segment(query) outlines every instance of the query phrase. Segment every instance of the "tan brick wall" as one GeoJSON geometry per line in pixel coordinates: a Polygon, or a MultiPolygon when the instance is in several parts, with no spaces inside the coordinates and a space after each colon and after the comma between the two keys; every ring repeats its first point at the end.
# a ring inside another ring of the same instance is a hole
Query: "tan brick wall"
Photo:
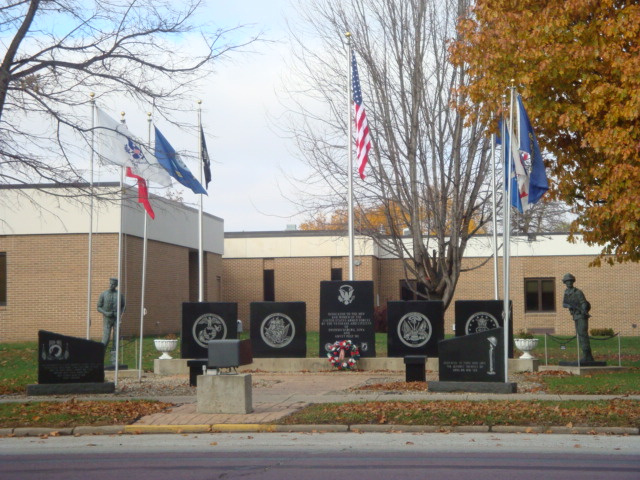
{"type": "MultiPolygon", "coordinates": [[[[62,235],[0,236],[0,251],[7,253],[7,306],[0,306],[0,341],[36,340],[39,328],[82,338],[86,333],[87,301],[87,235],[62,235]]],[[[636,264],[620,264],[598,268],[588,268],[591,256],[569,257],[513,257],[511,272],[511,296],[514,306],[514,329],[548,328],[559,334],[573,334],[573,324],[567,311],[561,307],[564,288],[560,278],[569,271],[577,277],[576,286],[582,289],[592,305],[591,328],[611,328],[625,335],[639,335],[640,297],[637,292],[640,278],[640,266],[636,264]],[[556,312],[540,314],[524,313],[524,278],[555,278],[556,294],[556,312]]],[[[348,278],[347,257],[308,257],[261,259],[222,259],[220,255],[207,253],[205,300],[238,302],[239,317],[248,329],[250,302],[263,300],[263,269],[275,269],[275,297],[277,301],[305,301],[307,306],[308,330],[318,329],[320,281],[330,279],[331,268],[343,268],[343,280],[348,278]]],[[[181,330],[181,303],[189,300],[189,249],[149,240],[146,282],[144,330],[146,334],[162,334],[181,330]]],[[[92,298],[90,303],[91,337],[99,340],[102,330],[102,318],[95,308],[99,294],[108,287],[108,279],[117,274],[117,234],[93,234],[92,298]]],[[[142,238],[126,236],[124,243],[123,279],[122,290],[128,302],[122,325],[124,336],[139,335],[142,252],[142,238]]],[[[374,296],[383,306],[387,301],[399,299],[399,283],[404,274],[401,261],[357,256],[362,264],[355,267],[355,280],[374,280],[374,296]]],[[[493,265],[490,261],[477,268],[462,273],[454,299],[493,299],[493,265]]],[[[453,303],[446,313],[446,332],[452,332],[454,310],[453,303]]],[[[463,266],[467,269],[481,264],[485,259],[465,259],[463,266]]]]}
{"type": "MultiPolygon", "coordinates": [[[[87,326],[87,306],[88,236],[68,234],[0,237],[0,251],[6,252],[7,264],[7,306],[0,306],[0,341],[36,340],[39,329],[85,338],[87,326]]],[[[179,331],[181,327],[182,302],[188,301],[188,249],[155,241],[148,241],[145,305],[147,313],[144,319],[144,334],[162,334],[179,331]]],[[[123,336],[139,336],[140,324],[143,242],[141,238],[125,236],[123,243],[122,291],[127,303],[121,326],[123,336]]],[[[91,322],[90,337],[98,341],[102,335],[102,316],[96,309],[98,297],[109,285],[109,278],[117,276],[117,234],[93,234],[92,273],[90,311],[91,322]]],[[[209,260],[208,278],[222,277],[222,260],[219,254],[208,254],[209,260]]],[[[217,293],[210,283],[208,292],[215,301],[217,293]]]]}
{"type": "MultiPolygon", "coordinates": [[[[514,329],[552,329],[558,334],[573,334],[573,324],[567,310],[561,307],[564,288],[560,278],[569,271],[577,277],[576,286],[582,289],[592,305],[590,328],[611,328],[624,335],[639,335],[640,297],[636,292],[640,274],[639,264],[627,264],[594,268],[587,267],[593,257],[585,256],[569,257],[514,257],[511,261],[511,296],[514,314],[514,329]],[[551,313],[524,313],[524,278],[554,278],[556,291],[556,311],[551,313]]],[[[319,282],[330,278],[330,268],[343,268],[343,278],[348,278],[347,257],[277,258],[269,261],[275,270],[275,294],[278,301],[307,301],[308,330],[317,330],[319,314],[319,282]]],[[[250,301],[262,301],[262,259],[224,259],[225,290],[223,295],[224,301],[238,302],[239,314],[247,328],[248,324],[250,301]]],[[[484,259],[464,259],[463,268],[468,270],[461,274],[453,300],[445,315],[445,331],[451,334],[454,321],[454,305],[456,300],[494,299],[493,263],[484,259]]],[[[374,291],[383,306],[389,300],[400,300],[400,280],[405,278],[401,260],[382,260],[372,257],[356,257],[363,262],[354,269],[356,280],[374,280],[374,291]]],[[[502,262],[499,260],[499,297],[502,298],[502,262]]]]}

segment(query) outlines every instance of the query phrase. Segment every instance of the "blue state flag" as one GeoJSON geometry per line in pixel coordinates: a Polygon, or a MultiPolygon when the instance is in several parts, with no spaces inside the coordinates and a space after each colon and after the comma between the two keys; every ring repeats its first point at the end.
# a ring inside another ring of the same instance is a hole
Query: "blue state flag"
{"type": "Polygon", "coordinates": [[[518,95],[519,120],[520,134],[520,143],[519,148],[523,161],[528,168],[529,174],[528,199],[528,204],[534,204],[540,199],[549,188],[545,168],[538,143],[535,137],[531,123],[524,107],[520,96],[518,95]]]}
{"type": "Polygon", "coordinates": [[[156,126],[155,131],[155,156],[160,164],[166,169],[168,173],[180,183],[194,192],[198,194],[207,194],[207,192],[193,175],[172,146],[162,134],[156,126]]]}

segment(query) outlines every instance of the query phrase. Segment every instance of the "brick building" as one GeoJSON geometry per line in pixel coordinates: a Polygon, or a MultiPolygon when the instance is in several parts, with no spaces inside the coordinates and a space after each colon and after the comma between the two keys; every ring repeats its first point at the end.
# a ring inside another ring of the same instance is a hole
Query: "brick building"
{"type": "MultiPolygon", "coordinates": [[[[39,329],[80,337],[87,336],[87,319],[90,318],[89,337],[98,340],[102,335],[102,316],[96,309],[98,297],[109,285],[109,278],[118,276],[118,234],[122,220],[122,266],[120,290],[125,296],[127,305],[122,318],[121,331],[124,336],[138,335],[140,326],[141,293],[144,226],[144,211],[138,203],[136,190],[129,188],[121,195],[117,184],[101,184],[95,186],[99,198],[94,201],[90,300],[89,295],[89,234],[90,210],[85,185],[78,188],[39,186],[0,188],[0,341],[36,340],[39,329]],[[74,199],[63,195],[78,195],[74,199]]],[[[155,197],[151,200],[157,217],[147,223],[147,263],[144,328],[147,334],[161,334],[179,331],[182,301],[198,301],[198,211],[176,202],[155,197]]],[[[203,220],[204,238],[204,291],[206,300],[216,301],[221,298],[222,284],[223,220],[205,213],[203,220]]]]}
{"type": "MultiPolygon", "coordinates": [[[[102,316],[95,310],[98,297],[117,273],[118,233],[122,217],[123,245],[121,290],[128,301],[122,324],[123,336],[137,336],[140,328],[141,284],[144,215],[134,189],[127,189],[122,199],[117,184],[99,184],[100,199],[95,201],[92,242],[91,296],[89,300],[88,269],[89,206],[86,196],[74,199],[42,194],[43,187],[0,187],[0,342],[36,339],[39,328],[84,338],[87,332],[87,316],[91,321],[89,336],[95,339],[101,338],[102,316]]],[[[250,302],[267,300],[307,302],[307,330],[318,330],[320,281],[348,279],[348,237],[334,232],[295,231],[223,233],[223,220],[210,214],[204,214],[204,301],[237,302],[240,320],[248,327],[250,302]]],[[[624,335],[638,335],[640,300],[637,285],[640,279],[640,264],[621,264],[593,268],[587,267],[600,250],[581,243],[569,244],[565,235],[539,235],[536,239],[514,238],[511,247],[511,297],[514,308],[514,329],[573,335],[573,322],[562,304],[563,286],[560,278],[567,272],[573,273],[592,305],[590,328],[611,328],[624,335]]],[[[157,219],[148,221],[148,249],[144,327],[145,334],[162,334],[181,330],[181,302],[198,300],[198,265],[197,210],[169,200],[152,197],[157,219]]],[[[355,280],[373,280],[376,305],[383,305],[390,300],[411,299],[411,292],[406,287],[401,261],[386,253],[368,237],[355,238],[355,280]]],[[[491,238],[480,236],[470,241],[454,299],[494,299],[491,238]]],[[[446,331],[452,333],[454,304],[446,311],[446,331]]],[[[68,193],[76,190],[48,187],[54,193],[68,193]]]]}
{"type": "MultiPolygon", "coordinates": [[[[624,335],[638,335],[640,319],[640,297],[637,293],[640,279],[640,265],[631,263],[595,268],[587,267],[600,250],[579,242],[572,245],[563,234],[511,238],[511,296],[514,314],[514,332],[523,329],[540,333],[573,334],[574,326],[568,311],[562,307],[563,285],[561,279],[569,271],[577,277],[576,286],[584,291],[592,306],[590,328],[611,328],[624,335]]],[[[223,259],[223,299],[238,302],[239,315],[246,328],[249,317],[249,302],[263,300],[307,302],[307,329],[317,331],[319,316],[319,285],[322,280],[346,280],[348,276],[348,245],[346,237],[330,232],[283,231],[279,232],[242,232],[225,234],[225,253],[223,259]]],[[[354,249],[355,263],[354,280],[373,280],[376,305],[383,305],[390,300],[411,299],[411,293],[405,286],[402,262],[386,253],[367,237],[356,237],[354,249]]],[[[478,236],[469,243],[453,301],[445,316],[446,332],[453,332],[455,300],[485,300],[494,298],[494,279],[492,255],[491,237],[478,236]]],[[[499,257],[498,272],[502,277],[502,258],[499,257]]],[[[500,277],[499,291],[502,298],[502,281],[500,277]]]]}

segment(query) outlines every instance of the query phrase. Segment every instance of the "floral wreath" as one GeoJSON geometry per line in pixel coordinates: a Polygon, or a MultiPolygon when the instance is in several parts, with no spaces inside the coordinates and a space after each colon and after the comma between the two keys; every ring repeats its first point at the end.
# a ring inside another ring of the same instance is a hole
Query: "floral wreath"
{"type": "Polygon", "coordinates": [[[327,355],[329,362],[339,370],[348,370],[354,368],[357,360],[360,356],[359,348],[350,340],[343,340],[341,341],[337,341],[330,346],[327,355]],[[346,358],[348,354],[350,358],[346,358]]]}

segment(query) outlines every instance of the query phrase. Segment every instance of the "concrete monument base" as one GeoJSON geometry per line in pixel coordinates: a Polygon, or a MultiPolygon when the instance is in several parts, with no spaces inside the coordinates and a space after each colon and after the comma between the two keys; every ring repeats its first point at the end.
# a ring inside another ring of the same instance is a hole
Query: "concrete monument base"
{"type": "Polygon", "coordinates": [[[606,366],[602,367],[594,366],[586,366],[582,365],[581,367],[569,365],[545,365],[539,367],[539,371],[563,371],[578,376],[596,373],[615,372],[626,370],[626,367],[618,366],[606,366]]]}
{"type": "Polygon", "coordinates": [[[197,412],[204,413],[245,414],[253,412],[252,401],[252,378],[250,374],[239,374],[235,375],[201,375],[197,376],[197,412]]]}
{"type": "Polygon", "coordinates": [[[513,382],[481,382],[459,381],[427,381],[428,391],[433,392],[462,392],[485,393],[508,394],[517,392],[517,383],[513,382]]]}
{"type": "Polygon", "coordinates": [[[27,385],[27,395],[54,395],[77,394],[102,394],[113,393],[115,390],[115,384],[112,382],[104,382],[100,383],[96,382],[94,383],[69,383],[47,384],[33,384],[27,385]]]}
{"type": "MultiPolygon", "coordinates": [[[[238,372],[248,372],[254,370],[273,372],[296,372],[303,371],[316,372],[331,371],[335,370],[328,361],[326,357],[321,358],[254,358],[252,363],[238,367],[238,372]]],[[[400,357],[378,357],[376,358],[360,358],[357,362],[357,369],[365,371],[378,370],[405,371],[404,359],[400,357]]],[[[189,375],[190,370],[187,364],[188,359],[176,358],[172,359],[154,359],[154,374],[159,375],[189,375]]],[[[532,372],[537,371],[540,361],[536,359],[509,359],[508,366],[510,372],[528,371],[532,372]]],[[[437,357],[427,359],[425,367],[427,371],[437,372],[439,368],[437,357]]]]}

